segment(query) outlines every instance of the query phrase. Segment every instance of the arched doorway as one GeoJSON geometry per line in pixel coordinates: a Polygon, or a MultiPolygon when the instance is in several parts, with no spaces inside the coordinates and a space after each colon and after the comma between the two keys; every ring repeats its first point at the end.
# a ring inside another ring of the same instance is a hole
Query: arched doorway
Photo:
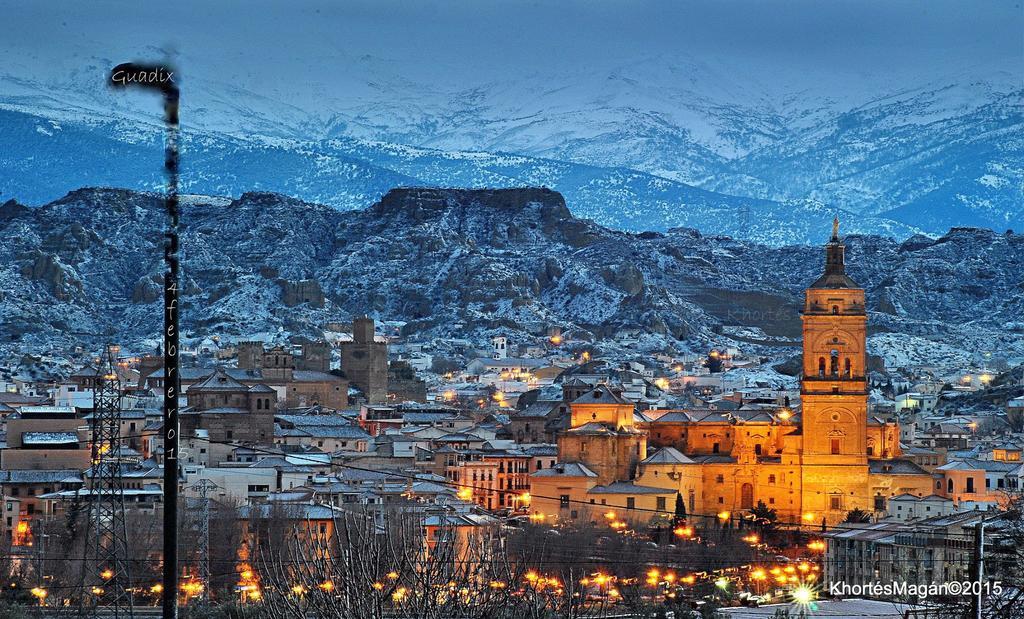
{"type": "Polygon", "coordinates": [[[740,509],[753,509],[753,486],[749,483],[744,483],[741,487],[741,492],[740,509]]]}

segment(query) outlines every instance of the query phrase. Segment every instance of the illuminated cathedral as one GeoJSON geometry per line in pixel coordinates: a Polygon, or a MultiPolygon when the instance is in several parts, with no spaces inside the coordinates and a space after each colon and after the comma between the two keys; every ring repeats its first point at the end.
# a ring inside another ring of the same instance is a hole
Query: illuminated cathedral
{"type": "Polygon", "coordinates": [[[802,313],[803,356],[800,412],[787,409],[646,411],[644,416],[635,414],[633,404],[607,385],[598,385],[571,402],[571,426],[558,437],[558,465],[531,475],[532,511],[561,519],[594,519],[595,514],[615,507],[634,520],[650,519],[653,512],[671,513],[680,494],[688,514],[733,518],[762,503],[784,522],[840,522],[854,509],[882,513],[889,498],[908,492],[922,497],[932,492],[932,475],[908,459],[901,458],[898,424],[868,417],[865,292],[845,272],[845,247],[840,238],[836,219],[825,253],[824,273],[807,288],[802,313]]]}

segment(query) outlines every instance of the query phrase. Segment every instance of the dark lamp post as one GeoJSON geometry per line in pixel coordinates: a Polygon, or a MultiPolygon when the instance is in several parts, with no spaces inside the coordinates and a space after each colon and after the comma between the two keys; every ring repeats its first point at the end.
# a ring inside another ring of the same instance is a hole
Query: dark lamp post
{"type": "Polygon", "coordinates": [[[179,334],[179,213],[178,192],[179,170],[178,140],[179,132],[179,90],[173,79],[174,73],[168,66],[125,63],[112,68],[109,78],[111,86],[118,89],[137,88],[154,91],[162,96],[164,107],[165,139],[165,170],[167,177],[165,207],[168,220],[165,235],[164,258],[164,306],[163,353],[164,359],[163,408],[164,480],[164,514],[162,619],[176,619],[178,592],[177,524],[178,518],[178,398],[180,389],[179,334]]]}

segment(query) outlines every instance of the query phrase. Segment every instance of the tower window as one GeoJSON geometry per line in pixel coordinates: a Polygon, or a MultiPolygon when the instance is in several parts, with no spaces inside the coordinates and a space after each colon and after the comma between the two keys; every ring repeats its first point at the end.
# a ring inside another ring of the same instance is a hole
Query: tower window
{"type": "Polygon", "coordinates": [[[713,453],[715,453],[716,454],[720,452],[720,444],[716,442],[717,443],[713,443],[712,449],[713,453]]]}
{"type": "Polygon", "coordinates": [[[832,307],[832,311],[833,315],[838,315],[839,311],[839,307],[837,305],[833,305],[832,307]]]}
{"type": "Polygon", "coordinates": [[[844,359],[844,373],[847,378],[852,378],[852,373],[851,362],[849,358],[844,359]]]}
{"type": "Polygon", "coordinates": [[[825,361],[824,357],[820,357],[818,361],[818,371],[819,377],[824,377],[825,373],[825,361]]]}
{"type": "Polygon", "coordinates": [[[756,455],[762,455],[762,445],[760,444],[755,444],[755,450],[754,450],[756,455]]]}
{"type": "Polygon", "coordinates": [[[842,495],[835,494],[830,496],[830,509],[834,511],[842,510],[842,495]]]}
{"type": "Polygon", "coordinates": [[[831,443],[830,448],[831,446],[831,454],[836,455],[840,454],[840,439],[836,438],[832,438],[830,442],[831,443]]]}

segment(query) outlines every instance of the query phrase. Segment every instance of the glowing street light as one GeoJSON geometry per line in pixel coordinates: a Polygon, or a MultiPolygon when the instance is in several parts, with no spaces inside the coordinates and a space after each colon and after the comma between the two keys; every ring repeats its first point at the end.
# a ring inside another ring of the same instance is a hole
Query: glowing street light
{"type": "Polygon", "coordinates": [[[805,606],[815,599],[814,591],[806,585],[801,585],[792,590],[792,595],[794,602],[805,606]]]}
{"type": "Polygon", "coordinates": [[[45,600],[48,594],[47,590],[43,588],[37,587],[31,588],[31,594],[37,599],[40,606],[45,605],[45,600]]]}

